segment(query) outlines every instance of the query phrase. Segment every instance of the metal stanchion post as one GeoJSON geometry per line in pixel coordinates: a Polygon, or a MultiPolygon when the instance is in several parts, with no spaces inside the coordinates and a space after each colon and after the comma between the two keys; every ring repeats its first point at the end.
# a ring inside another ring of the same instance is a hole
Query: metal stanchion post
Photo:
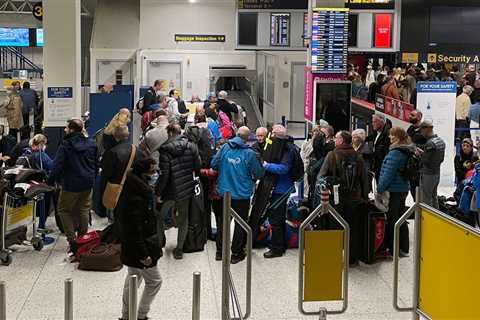
{"type": "Polygon", "coordinates": [[[137,311],[138,306],[137,301],[138,297],[137,293],[138,289],[138,279],[136,275],[129,276],[129,319],[137,319],[138,313],[138,309],[137,311]]]}
{"type": "Polygon", "coordinates": [[[67,320],[73,320],[73,280],[70,278],[65,280],[65,295],[64,299],[65,299],[64,315],[64,319],[67,320]]]}
{"type": "Polygon", "coordinates": [[[200,306],[201,286],[201,273],[199,272],[194,272],[193,275],[193,287],[192,316],[192,320],[200,320],[200,306]]]}
{"type": "Polygon", "coordinates": [[[230,270],[230,233],[231,221],[230,216],[231,200],[231,196],[229,192],[225,192],[223,200],[223,215],[222,250],[222,306],[221,304],[222,312],[222,319],[224,320],[229,319],[230,311],[230,300],[229,302],[230,294],[229,276],[230,270]]]}
{"type": "Polygon", "coordinates": [[[5,282],[1,281],[0,284],[0,320],[6,320],[6,286],[5,282]]]}

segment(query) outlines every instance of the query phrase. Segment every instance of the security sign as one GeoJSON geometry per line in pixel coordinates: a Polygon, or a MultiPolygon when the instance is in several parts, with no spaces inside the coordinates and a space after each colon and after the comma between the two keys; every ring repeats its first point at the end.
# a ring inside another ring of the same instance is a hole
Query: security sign
{"type": "Polygon", "coordinates": [[[427,58],[427,62],[430,63],[436,63],[437,61],[437,54],[435,53],[429,53],[427,58]]]}
{"type": "Polygon", "coordinates": [[[39,20],[42,21],[43,19],[43,7],[42,2],[37,2],[33,7],[32,12],[34,17],[39,20]]]}

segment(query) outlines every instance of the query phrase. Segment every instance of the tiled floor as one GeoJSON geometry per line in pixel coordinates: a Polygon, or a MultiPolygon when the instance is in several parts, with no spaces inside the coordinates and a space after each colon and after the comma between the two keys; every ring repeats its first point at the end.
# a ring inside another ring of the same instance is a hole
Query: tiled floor
{"type": "MultiPolygon", "coordinates": [[[[21,247],[13,254],[13,263],[8,267],[0,267],[0,279],[7,282],[7,319],[63,319],[64,280],[71,277],[74,282],[74,319],[116,319],[120,315],[122,287],[125,275],[125,270],[114,273],[101,273],[78,271],[76,265],[65,262],[66,240],[61,236],[56,243],[39,252],[27,247],[21,247]]],[[[172,229],[167,232],[168,243],[165,257],[159,262],[164,282],[160,293],[154,303],[150,316],[154,319],[170,320],[191,319],[192,275],[193,271],[200,271],[202,275],[201,319],[220,319],[221,275],[221,263],[214,260],[215,248],[214,242],[209,242],[204,252],[186,255],[183,261],[173,260],[172,251],[175,244],[176,231],[172,229]]],[[[298,283],[297,250],[290,250],[285,257],[266,261],[262,256],[263,250],[255,250],[253,260],[253,286],[252,299],[253,303],[251,319],[259,320],[274,319],[314,319],[318,317],[302,317],[297,308],[297,289],[298,283]]],[[[395,312],[392,306],[392,262],[383,262],[372,266],[362,265],[351,270],[350,275],[349,308],[346,314],[338,316],[331,316],[332,319],[410,319],[410,315],[395,312]]],[[[403,303],[410,301],[412,280],[411,273],[412,265],[410,259],[402,259],[401,264],[401,295],[403,303]]],[[[245,285],[245,262],[232,266],[232,273],[243,304],[245,285]]],[[[96,220],[95,224],[97,228],[101,228],[105,222],[96,220]]],[[[319,307],[306,305],[307,309],[314,310],[319,307]]]]}

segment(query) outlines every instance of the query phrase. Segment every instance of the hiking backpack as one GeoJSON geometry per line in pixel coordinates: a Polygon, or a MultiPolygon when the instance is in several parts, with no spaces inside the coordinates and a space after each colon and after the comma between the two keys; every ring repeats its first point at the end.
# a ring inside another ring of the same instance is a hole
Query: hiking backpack
{"type": "Polygon", "coordinates": [[[407,155],[408,157],[406,165],[404,169],[400,171],[400,175],[409,181],[417,178],[421,167],[420,159],[416,154],[415,152],[409,150],[401,149],[397,149],[402,153],[407,155]]]}
{"type": "Polygon", "coordinates": [[[296,182],[300,180],[304,177],[304,164],[300,154],[300,148],[296,145],[292,143],[293,157],[292,168],[291,166],[290,172],[290,176],[293,182],[296,182]]]}

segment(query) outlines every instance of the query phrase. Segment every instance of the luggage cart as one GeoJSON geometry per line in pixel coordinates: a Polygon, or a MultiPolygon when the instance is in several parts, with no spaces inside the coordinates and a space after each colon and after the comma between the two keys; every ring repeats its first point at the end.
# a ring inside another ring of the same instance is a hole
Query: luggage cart
{"type": "Polygon", "coordinates": [[[38,251],[42,250],[44,244],[42,238],[37,235],[37,220],[36,215],[37,205],[39,201],[43,200],[44,196],[43,194],[37,195],[30,199],[13,194],[14,193],[6,192],[3,201],[3,207],[0,213],[0,239],[1,243],[0,258],[0,263],[6,266],[10,265],[12,261],[11,252],[7,247],[14,244],[24,244],[25,240],[20,237],[11,240],[7,238],[7,236],[22,228],[28,227],[31,223],[33,226],[33,230],[32,237],[27,244],[32,245],[34,249],[38,251]],[[8,239],[11,243],[6,243],[8,239]]]}

